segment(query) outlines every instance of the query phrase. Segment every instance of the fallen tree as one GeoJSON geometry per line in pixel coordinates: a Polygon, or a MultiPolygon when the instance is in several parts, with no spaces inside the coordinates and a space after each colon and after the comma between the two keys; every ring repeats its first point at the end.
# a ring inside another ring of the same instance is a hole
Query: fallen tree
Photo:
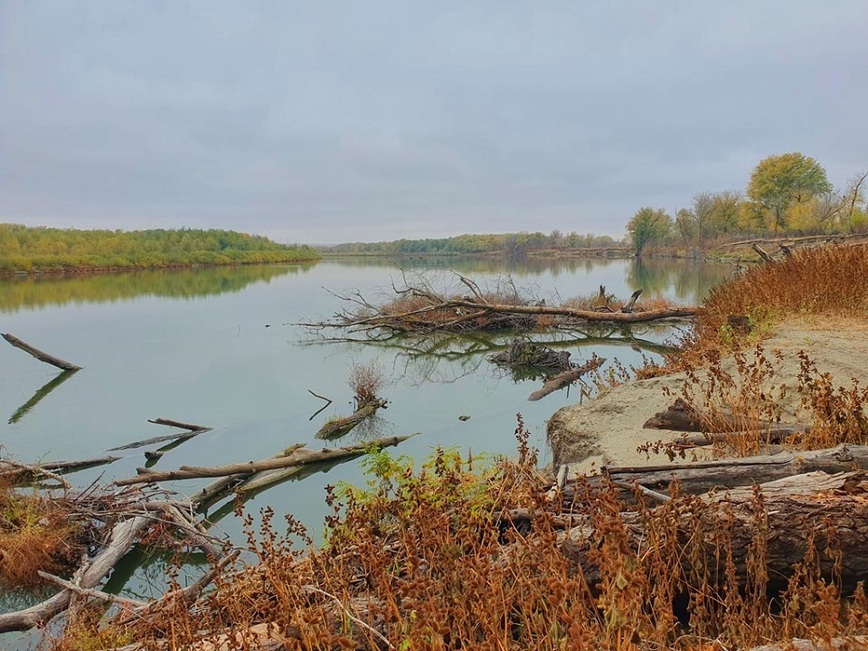
{"type": "Polygon", "coordinates": [[[347,434],[364,421],[374,416],[379,409],[387,407],[387,400],[375,399],[364,402],[350,416],[334,418],[326,422],[314,436],[318,439],[331,440],[342,437],[347,434]]]}
{"type": "Polygon", "coordinates": [[[286,468],[330,461],[339,458],[363,455],[373,448],[391,447],[411,437],[407,436],[380,438],[363,444],[336,448],[325,448],[318,450],[303,448],[293,449],[290,455],[213,467],[182,466],[177,470],[169,471],[152,471],[146,468],[137,468],[137,476],[114,481],[115,485],[122,486],[144,483],[210,477],[223,477],[235,475],[250,475],[263,471],[286,468]]]}
{"type": "Polygon", "coordinates": [[[473,280],[457,275],[458,280],[471,291],[462,295],[435,291],[424,278],[410,284],[405,277],[405,287],[393,287],[395,299],[378,305],[373,303],[357,292],[353,295],[337,297],[351,306],[336,314],[333,320],[294,324],[313,329],[339,328],[354,332],[369,332],[382,329],[401,333],[491,331],[496,330],[528,330],[574,326],[587,323],[606,323],[631,324],[670,319],[682,319],[694,317],[698,308],[687,306],[670,306],[643,310],[635,305],[640,293],[634,293],[630,300],[622,305],[595,305],[593,301],[571,305],[549,306],[545,301],[525,298],[510,284],[511,292],[483,292],[473,280]]]}

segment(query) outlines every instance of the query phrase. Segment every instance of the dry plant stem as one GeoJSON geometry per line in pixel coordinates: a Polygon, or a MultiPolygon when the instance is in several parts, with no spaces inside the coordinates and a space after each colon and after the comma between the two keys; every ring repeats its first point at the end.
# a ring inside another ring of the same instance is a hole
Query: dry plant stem
{"type": "MultiPolygon", "coordinates": [[[[98,584],[114,567],[133,545],[137,536],[149,522],[149,518],[140,516],[121,522],[114,526],[109,542],[82,572],[77,583],[81,588],[91,588],[98,584]]],[[[0,633],[18,630],[26,630],[47,622],[67,608],[74,593],[68,590],[64,590],[56,595],[32,607],[15,612],[0,614],[0,633]]]]}
{"type": "Polygon", "coordinates": [[[394,645],[378,631],[357,617],[353,615],[350,611],[336,596],[326,592],[314,586],[311,585],[302,587],[304,591],[320,594],[334,601],[342,611],[344,615],[353,621],[357,625],[367,630],[372,633],[381,641],[386,644],[389,649],[395,649],[394,645]]]}
{"type": "Polygon", "coordinates": [[[11,334],[6,333],[1,336],[13,346],[21,349],[40,361],[47,363],[63,370],[72,371],[80,370],[82,367],[53,356],[33,347],[11,334]]]}

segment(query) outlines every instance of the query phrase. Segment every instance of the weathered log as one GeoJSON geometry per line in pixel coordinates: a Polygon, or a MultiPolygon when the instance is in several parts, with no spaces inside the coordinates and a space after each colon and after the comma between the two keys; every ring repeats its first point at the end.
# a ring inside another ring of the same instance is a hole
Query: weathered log
{"type": "MultiPolygon", "coordinates": [[[[202,510],[206,508],[211,504],[227,495],[237,486],[247,478],[252,476],[248,473],[240,473],[220,478],[209,484],[191,497],[191,501],[197,509],[202,510]]],[[[304,444],[299,443],[291,446],[278,453],[274,458],[283,458],[304,447],[304,444]]]]}
{"type": "Polygon", "coordinates": [[[53,356],[42,351],[30,345],[13,335],[5,332],[2,337],[13,346],[21,349],[40,361],[47,363],[63,370],[70,371],[80,370],[82,367],[53,356]]]}
{"type": "Polygon", "coordinates": [[[182,433],[153,437],[109,449],[109,451],[115,451],[139,448],[154,444],[168,441],[172,441],[179,444],[202,433],[213,430],[212,428],[204,426],[192,424],[161,418],[147,420],[149,423],[175,427],[188,430],[182,433]]]}
{"type": "Polygon", "coordinates": [[[701,432],[705,433],[755,431],[763,432],[770,437],[769,442],[779,442],[792,434],[808,434],[812,426],[804,424],[786,424],[752,418],[738,417],[726,413],[708,414],[693,408],[681,398],[677,398],[672,405],[662,412],[658,412],[644,423],[644,428],[655,429],[663,429],[687,432],[701,432]]]}
{"type": "Polygon", "coordinates": [[[595,370],[605,363],[606,359],[599,357],[594,354],[589,361],[580,366],[564,372],[560,373],[549,379],[544,383],[543,387],[533,392],[528,398],[529,401],[536,401],[575,382],[588,372],[595,370]]]}
{"type": "Polygon", "coordinates": [[[765,262],[769,263],[773,263],[775,262],[774,258],[755,242],[750,246],[765,262]]]}
{"type": "Polygon", "coordinates": [[[578,482],[568,478],[561,490],[565,500],[572,501],[585,481],[596,487],[607,477],[616,482],[630,484],[637,483],[647,488],[666,491],[675,481],[679,483],[681,493],[700,494],[715,490],[723,490],[772,481],[809,472],[822,471],[830,474],[858,469],[868,470],[868,446],[854,446],[842,445],[835,448],[813,451],[786,451],[771,455],[764,455],[742,458],[645,466],[602,466],[600,476],[584,478],[578,482]]]}
{"type": "Polygon", "coordinates": [[[197,432],[210,431],[212,428],[205,426],[194,424],[163,418],[157,418],[155,419],[149,419],[148,422],[155,424],[179,428],[197,432]]]}
{"type": "MultiPolygon", "coordinates": [[[[91,588],[97,585],[114,567],[133,545],[139,532],[149,523],[150,517],[138,516],[123,521],[114,526],[108,543],[80,573],[75,582],[81,588],[91,588]]],[[[73,596],[71,591],[65,589],[52,597],[32,607],[15,612],[0,614],[0,632],[28,630],[36,626],[44,624],[67,608],[73,596]]]]}
{"type": "Polygon", "coordinates": [[[632,313],[636,302],[641,294],[643,290],[640,288],[633,293],[630,298],[628,302],[619,310],[623,313],[632,313]]]}
{"type": "Polygon", "coordinates": [[[219,477],[238,474],[246,474],[298,465],[317,463],[347,456],[355,456],[364,454],[374,447],[380,448],[394,446],[406,440],[411,436],[400,436],[378,439],[362,444],[338,448],[326,448],[319,450],[312,450],[305,448],[296,450],[286,457],[266,459],[215,467],[204,467],[182,466],[177,470],[161,472],[151,471],[145,468],[137,468],[138,476],[115,481],[115,485],[120,486],[161,481],[209,477],[219,477]]]}
{"type": "MultiPolygon", "coordinates": [[[[868,472],[857,471],[830,475],[823,472],[812,472],[763,484],[757,489],[762,497],[761,506],[757,503],[753,487],[738,488],[731,491],[707,494],[702,499],[707,508],[694,507],[673,515],[682,544],[702,544],[706,563],[719,562],[721,567],[708,567],[710,577],[725,575],[723,564],[726,555],[715,547],[720,534],[725,531],[731,542],[732,561],[738,577],[743,582],[748,574],[749,558],[755,536],[760,536],[766,549],[765,560],[770,589],[781,590],[798,564],[805,560],[810,544],[816,547],[818,568],[827,580],[839,574],[844,590],[851,590],[868,575],[868,472]]],[[[590,551],[599,541],[600,534],[586,524],[561,535],[562,551],[584,575],[590,586],[601,578],[590,551]]],[[[639,549],[645,539],[645,513],[622,513],[625,529],[632,538],[633,549],[639,549]]]]}
{"type": "Polygon", "coordinates": [[[321,439],[330,440],[343,436],[351,431],[365,420],[375,415],[380,408],[385,408],[388,403],[384,400],[376,400],[363,403],[354,413],[347,417],[333,419],[326,422],[315,435],[315,439],[321,439]]]}
{"type": "MultiPolygon", "coordinates": [[[[46,462],[38,464],[29,464],[34,467],[54,473],[61,474],[65,474],[89,468],[114,462],[120,458],[115,456],[105,456],[103,457],[72,461],[46,462]]],[[[33,476],[32,472],[13,463],[7,463],[7,460],[0,460],[0,479],[14,481],[19,477],[33,476]]]]}

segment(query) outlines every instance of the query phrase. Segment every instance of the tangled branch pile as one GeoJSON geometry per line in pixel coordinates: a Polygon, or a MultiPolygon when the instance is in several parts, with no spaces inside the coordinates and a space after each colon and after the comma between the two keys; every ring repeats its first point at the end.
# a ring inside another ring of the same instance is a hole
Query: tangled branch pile
{"type": "Polygon", "coordinates": [[[571,327],[589,322],[616,323],[635,323],[691,317],[696,314],[696,307],[663,304],[643,309],[636,306],[639,291],[627,302],[614,304],[602,286],[600,294],[603,300],[571,300],[556,306],[548,306],[544,300],[533,300],[522,297],[510,281],[497,292],[483,291],[474,281],[459,275],[459,280],[470,293],[454,294],[435,291],[428,281],[405,282],[402,288],[393,287],[394,298],[382,304],[374,304],[358,292],[340,298],[351,306],[336,314],[334,320],[297,324],[314,329],[337,328],[355,332],[373,333],[379,330],[408,333],[494,331],[499,330],[536,330],[557,327],[571,327]]]}

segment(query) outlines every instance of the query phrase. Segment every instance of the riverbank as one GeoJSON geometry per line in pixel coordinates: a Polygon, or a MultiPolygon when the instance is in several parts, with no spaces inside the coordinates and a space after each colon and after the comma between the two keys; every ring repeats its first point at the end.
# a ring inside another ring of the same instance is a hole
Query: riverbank
{"type": "Polygon", "coordinates": [[[135,231],[84,230],[32,227],[16,224],[0,224],[0,276],[34,272],[49,273],[72,273],[115,272],[144,269],[267,263],[293,263],[320,259],[320,254],[306,245],[283,245],[261,236],[215,229],[159,229],[135,231]]]}
{"type": "MultiPolygon", "coordinates": [[[[663,454],[650,454],[642,449],[649,442],[679,440],[680,432],[643,428],[644,423],[656,413],[666,410],[683,391],[690,378],[689,372],[683,371],[659,377],[632,381],[603,391],[593,400],[565,407],[556,412],[548,422],[548,436],[552,451],[552,468],[566,464],[571,475],[595,472],[604,466],[641,466],[668,462],[663,454]]],[[[768,337],[761,342],[764,354],[774,365],[774,375],[766,384],[784,388],[785,398],[781,403],[781,422],[811,424],[812,415],[800,404],[798,390],[801,365],[800,352],[815,362],[820,372],[829,374],[836,386],[850,386],[855,378],[862,387],[868,384],[868,324],[861,317],[790,317],[774,325],[768,337]]],[[[722,368],[737,377],[735,358],[731,354],[723,361],[722,368]]],[[[749,349],[747,360],[755,359],[755,349],[749,349]]],[[[694,376],[706,378],[701,368],[694,376]]]]}

